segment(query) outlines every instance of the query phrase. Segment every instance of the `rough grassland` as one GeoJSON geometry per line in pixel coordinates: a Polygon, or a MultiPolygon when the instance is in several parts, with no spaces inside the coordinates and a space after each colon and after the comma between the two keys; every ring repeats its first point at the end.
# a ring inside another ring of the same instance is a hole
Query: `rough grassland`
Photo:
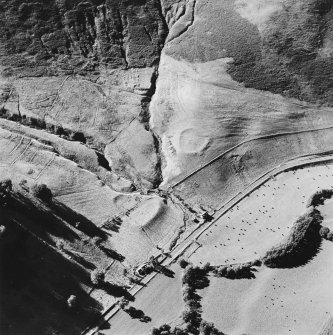
{"type": "MultiPolygon", "coordinates": [[[[108,187],[92,173],[79,167],[76,163],[57,155],[53,148],[30,138],[1,129],[0,140],[0,145],[2,152],[0,159],[0,166],[2,178],[11,178],[16,186],[25,178],[28,187],[38,183],[44,183],[48,185],[57,201],[89,220],[99,228],[107,219],[111,219],[117,216],[124,217],[124,223],[117,232],[110,231],[110,240],[114,249],[126,258],[129,264],[135,264],[147,259],[150,253],[157,251],[156,244],[166,244],[183,222],[182,218],[183,213],[168,204],[164,215],[152,218],[146,233],[140,229],[135,229],[134,221],[127,216],[132,210],[139,208],[141,202],[152,197],[138,194],[129,194],[117,192],[108,187]]],[[[141,220],[144,225],[146,219],[138,215],[137,220],[141,220]]]]}
{"type": "MultiPolygon", "coordinates": [[[[197,63],[193,64],[173,59],[168,54],[162,54],[156,91],[151,104],[151,126],[161,139],[161,147],[163,155],[163,180],[166,187],[190,172],[242,142],[267,135],[285,134],[285,136],[273,137],[251,142],[230,153],[232,161],[228,165],[234,164],[237,170],[237,159],[246,154],[242,161],[246,165],[253,155],[255,160],[262,161],[261,167],[269,167],[275,161],[279,163],[294,156],[329,149],[331,145],[331,130],[316,133],[311,131],[297,134],[297,132],[333,126],[332,114],[330,110],[308,105],[299,101],[285,98],[278,95],[245,88],[230,77],[226,71],[227,62],[231,59],[221,59],[204,63],[197,63]]],[[[223,183],[233,177],[229,174],[223,173],[223,183]]],[[[221,191],[222,188],[216,181],[212,183],[221,191]]],[[[200,194],[205,192],[199,188],[200,194]]]]}

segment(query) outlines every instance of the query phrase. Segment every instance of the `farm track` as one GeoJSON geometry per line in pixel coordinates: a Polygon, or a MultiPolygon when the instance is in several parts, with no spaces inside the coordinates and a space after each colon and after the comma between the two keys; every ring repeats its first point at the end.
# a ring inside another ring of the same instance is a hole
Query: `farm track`
{"type": "Polygon", "coordinates": [[[299,134],[311,132],[318,132],[326,130],[333,129],[333,126],[327,126],[329,127],[325,127],[305,130],[290,132],[279,133],[266,135],[261,136],[246,140],[243,141],[232,147],[228,149],[198,168],[194,170],[188,174],[178,181],[177,181],[172,185],[168,187],[169,189],[173,189],[197,173],[201,171],[205,168],[209,166],[227,154],[240,147],[245,144],[259,140],[267,139],[285,136],[296,134],[299,134]]]}
{"type": "Polygon", "coordinates": [[[37,181],[41,176],[47,168],[51,166],[56,157],[56,154],[53,154],[51,158],[47,163],[41,170],[35,178],[35,181],[37,181]]]}
{"type": "MultiPolygon", "coordinates": [[[[333,156],[332,152],[325,152],[321,153],[299,156],[279,165],[264,173],[243,190],[239,192],[222,205],[218,210],[214,219],[210,222],[201,224],[183,241],[175,247],[171,253],[171,257],[165,257],[159,261],[164,266],[169,266],[190,247],[192,243],[196,243],[197,239],[208,229],[213,225],[224,215],[237,204],[270,179],[286,171],[306,166],[320,164],[324,164],[329,162],[333,162],[333,156]]],[[[96,333],[96,327],[101,326],[106,321],[108,321],[120,310],[117,302],[104,311],[101,317],[101,321],[97,324],[93,325],[82,332],[81,335],[92,335],[96,333]]],[[[159,273],[155,272],[150,275],[146,276],[142,281],[145,285],[135,285],[129,292],[134,296],[148,285],[159,273]]],[[[185,180],[199,171],[208,166],[226,153],[223,153],[202,167],[201,167],[184,178],[185,180]]],[[[327,127],[326,129],[331,129],[332,127],[327,127]]]]}

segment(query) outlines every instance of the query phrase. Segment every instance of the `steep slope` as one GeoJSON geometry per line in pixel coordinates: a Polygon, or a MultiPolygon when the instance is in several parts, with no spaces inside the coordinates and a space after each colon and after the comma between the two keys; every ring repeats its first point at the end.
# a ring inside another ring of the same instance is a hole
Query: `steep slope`
{"type": "Polygon", "coordinates": [[[159,2],[155,0],[141,1],[54,1],[34,2],[13,0],[0,2],[1,39],[0,44],[0,103],[8,117],[23,118],[35,117],[39,124],[61,135],[71,133],[72,139],[81,140],[103,152],[106,148],[106,156],[113,170],[131,180],[139,187],[156,187],[161,181],[158,141],[147,125],[147,107],[153,94],[160,52],[167,33],[167,29],[159,2]],[[128,137],[138,139],[135,141],[128,141],[128,137]]]}
{"type": "MultiPolygon", "coordinates": [[[[241,143],[258,137],[324,128],[333,125],[331,94],[332,79],[330,74],[332,63],[330,44],[332,40],[331,31],[331,2],[309,0],[305,1],[217,1],[198,0],[165,5],[166,17],[172,16],[176,22],[169,20],[169,37],[162,53],[156,92],[151,107],[151,126],[161,139],[163,158],[163,179],[165,184],[169,185],[226,151],[241,143]]],[[[298,147],[299,139],[291,136],[282,148],[272,148],[278,154],[281,150],[290,156],[321,150],[322,140],[326,151],[331,146],[330,137],[318,135],[321,139],[309,131],[307,149],[297,148],[289,155],[290,143],[298,147]],[[313,145],[318,147],[315,151],[313,145]]],[[[235,159],[240,160],[239,154],[235,153],[235,159]]],[[[247,147],[246,151],[253,150],[247,147]]]]}

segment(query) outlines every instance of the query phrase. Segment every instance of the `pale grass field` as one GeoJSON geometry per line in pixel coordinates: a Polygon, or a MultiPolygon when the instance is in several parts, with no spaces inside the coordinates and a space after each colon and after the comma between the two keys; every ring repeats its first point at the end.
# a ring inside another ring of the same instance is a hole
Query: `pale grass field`
{"type": "Polygon", "coordinates": [[[175,272],[175,278],[170,278],[160,274],[145,288],[138,293],[135,297],[135,302],[129,304],[142,311],[152,319],[151,322],[145,323],[130,317],[127,313],[120,311],[110,320],[111,328],[103,331],[104,335],[148,335],[151,328],[154,327],[158,327],[163,324],[168,323],[173,324],[179,322],[179,318],[183,305],[181,287],[181,281],[180,268],[177,263],[170,268],[175,272]]]}
{"type": "Polygon", "coordinates": [[[306,205],[308,200],[313,193],[320,189],[333,187],[333,166],[322,165],[309,168],[303,168],[296,171],[291,171],[278,175],[273,181],[272,179],[251,194],[223,216],[199,238],[198,242],[202,245],[190,258],[193,263],[199,265],[208,262],[215,265],[227,263],[234,263],[252,261],[264,255],[266,251],[286,238],[294,221],[307,210],[306,205]]]}
{"type": "Polygon", "coordinates": [[[325,323],[333,313],[333,291],[332,286],[333,274],[332,270],[333,262],[333,246],[331,242],[323,241],[322,248],[315,258],[306,265],[302,267],[290,269],[279,269],[259,268],[255,279],[230,280],[222,278],[211,278],[211,283],[209,288],[202,291],[203,301],[203,317],[215,323],[221,330],[229,335],[251,334],[266,335],[284,335],[288,334],[301,335],[312,335],[319,334],[325,323]]]}

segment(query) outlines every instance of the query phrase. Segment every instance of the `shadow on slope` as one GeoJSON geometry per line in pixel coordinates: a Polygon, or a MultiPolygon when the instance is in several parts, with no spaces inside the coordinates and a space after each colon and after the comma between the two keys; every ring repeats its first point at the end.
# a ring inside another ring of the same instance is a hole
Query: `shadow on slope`
{"type": "Polygon", "coordinates": [[[75,263],[65,258],[45,243],[40,241],[9,218],[4,216],[2,210],[0,214],[2,224],[6,226],[6,230],[0,242],[0,284],[1,306],[0,333],[4,335],[29,334],[77,334],[84,330],[91,322],[101,318],[102,305],[90,297],[88,293],[90,283],[89,274],[82,268],[75,263]],[[72,294],[77,298],[77,305],[70,308],[67,301],[72,294]]]}

